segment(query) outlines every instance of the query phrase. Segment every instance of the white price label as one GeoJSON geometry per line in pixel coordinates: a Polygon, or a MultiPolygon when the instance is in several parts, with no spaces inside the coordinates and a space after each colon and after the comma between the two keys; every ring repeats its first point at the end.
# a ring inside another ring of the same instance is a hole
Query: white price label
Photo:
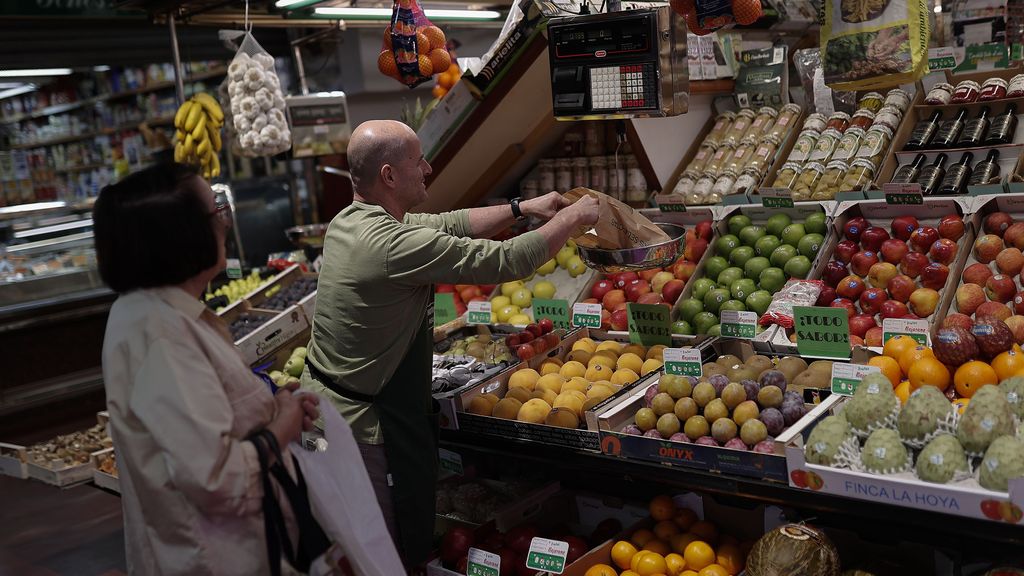
{"type": "Polygon", "coordinates": [[[863,377],[873,372],[880,372],[879,368],[875,366],[850,364],[838,362],[833,362],[832,369],[831,389],[833,393],[848,396],[852,396],[863,377]]]}
{"type": "Polygon", "coordinates": [[[758,316],[756,312],[746,311],[724,310],[720,312],[721,331],[723,337],[729,337],[749,339],[754,337],[756,333],[756,325],[758,316]]]}
{"type": "Polygon", "coordinates": [[[475,548],[469,548],[468,555],[467,576],[498,576],[500,572],[500,556],[493,553],[475,548]]]}
{"type": "Polygon", "coordinates": [[[597,303],[576,303],[573,305],[571,322],[573,326],[579,327],[600,328],[601,324],[601,314],[602,306],[597,303]]]}
{"type": "Polygon", "coordinates": [[[467,324],[489,324],[491,319],[491,303],[484,301],[477,301],[473,302],[469,302],[467,308],[468,315],[467,320],[467,324]]]}
{"type": "Polygon", "coordinates": [[[882,344],[888,341],[891,337],[899,335],[906,335],[912,338],[920,344],[926,346],[930,346],[929,324],[927,320],[921,319],[907,319],[885,318],[882,325],[883,331],[882,344]]]}
{"type": "Polygon", "coordinates": [[[242,269],[240,260],[236,258],[228,258],[226,261],[226,274],[228,278],[237,279],[242,277],[242,269]]]}
{"type": "Polygon", "coordinates": [[[702,360],[700,351],[694,348],[667,348],[663,350],[663,358],[666,374],[700,377],[702,374],[702,360]]]}
{"type": "Polygon", "coordinates": [[[907,184],[893,183],[885,183],[883,187],[886,203],[892,205],[908,205],[923,204],[923,197],[920,184],[914,183],[907,184]]]}
{"type": "Polygon", "coordinates": [[[564,571],[569,547],[567,542],[535,537],[531,542],[526,561],[526,567],[535,570],[542,570],[554,574],[560,574],[564,571]]]}
{"type": "Polygon", "coordinates": [[[758,193],[761,197],[762,205],[767,208],[780,208],[793,207],[794,203],[791,191],[786,188],[777,188],[767,187],[758,189],[758,193]]]}

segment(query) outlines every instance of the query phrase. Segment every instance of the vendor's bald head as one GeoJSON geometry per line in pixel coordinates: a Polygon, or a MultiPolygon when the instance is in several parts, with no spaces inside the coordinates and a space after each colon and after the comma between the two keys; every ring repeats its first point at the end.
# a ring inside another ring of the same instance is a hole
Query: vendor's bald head
{"type": "Polygon", "coordinates": [[[403,177],[410,177],[414,179],[418,176],[402,169],[414,167],[422,161],[429,175],[429,166],[423,161],[419,140],[415,132],[404,123],[390,120],[374,120],[362,123],[354,131],[347,148],[348,163],[356,191],[362,194],[371,193],[380,186],[391,187],[404,185],[403,177]]]}

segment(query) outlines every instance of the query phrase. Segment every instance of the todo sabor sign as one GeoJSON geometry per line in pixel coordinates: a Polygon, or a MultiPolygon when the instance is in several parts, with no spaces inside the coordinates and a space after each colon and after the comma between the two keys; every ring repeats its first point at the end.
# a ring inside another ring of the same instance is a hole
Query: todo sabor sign
{"type": "Polygon", "coordinates": [[[649,346],[658,344],[671,345],[671,330],[670,309],[663,305],[642,304],[628,303],[627,307],[628,313],[628,327],[631,343],[649,346]]]}
{"type": "Polygon", "coordinates": [[[797,347],[800,355],[805,356],[846,359],[850,357],[850,344],[848,314],[846,308],[793,306],[794,322],[797,339],[797,347]]]}
{"type": "Polygon", "coordinates": [[[543,318],[547,318],[551,320],[555,328],[567,329],[571,328],[568,305],[567,300],[560,300],[538,299],[534,298],[532,302],[534,320],[538,321],[543,318]]]}

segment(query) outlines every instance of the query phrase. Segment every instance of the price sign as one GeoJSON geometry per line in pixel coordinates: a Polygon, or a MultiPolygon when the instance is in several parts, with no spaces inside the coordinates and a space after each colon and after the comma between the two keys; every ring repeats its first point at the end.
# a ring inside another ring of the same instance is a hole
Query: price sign
{"type": "Polygon", "coordinates": [[[890,205],[918,205],[923,204],[923,197],[920,184],[915,183],[909,184],[887,183],[882,185],[886,203],[890,205]]]}
{"type": "Polygon", "coordinates": [[[841,358],[845,359],[850,357],[849,325],[847,311],[842,308],[794,306],[794,319],[797,338],[797,346],[800,356],[835,358],[841,358]]]}
{"type": "Polygon", "coordinates": [[[663,352],[664,365],[666,374],[685,376],[693,376],[698,378],[702,376],[702,358],[699,350],[692,348],[665,348],[663,352]]]}
{"type": "Polygon", "coordinates": [[[455,452],[443,448],[439,448],[439,465],[441,469],[460,476],[464,474],[464,469],[461,455],[455,452]]]}
{"type": "Polygon", "coordinates": [[[533,299],[532,303],[534,320],[539,320],[543,318],[547,318],[551,320],[555,328],[569,329],[571,327],[567,300],[533,299]]]}
{"type": "Polygon", "coordinates": [[[560,574],[564,571],[569,545],[565,542],[536,537],[531,542],[526,561],[526,568],[545,571],[555,574],[560,574]]]}
{"type": "Polygon", "coordinates": [[[759,188],[759,195],[761,196],[762,206],[766,208],[790,208],[794,207],[791,191],[786,188],[759,188]]]}
{"type": "Polygon", "coordinates": [[[572,311],[572,325],[576,327],[601,328],[601,305],[597,303],[574,303],[572,311]]]}
{"type": "Polygon", "coordinates": [[[671,345],[671,328],[670,309],[665,305],[642,304],[628,303],[627,307],[628,313],[628,327],[631,343],[649,346],[660,344],[671,345]]]}
{"type": "Polygon", "coordinates": [[[928,321],[923,319],[905,319],[887,318],[883,320],[883,335],[882,340],[883,344],[893,337],[899,335],[905,335],[911,337],[921,345],[929,346],[930,342],[928,321]]]}
{"type": "Polygon", "coordinates": [[[655,200],[661,212],[687,212],[683,197],[677,194],[659,194],[655,196],[655,200]]]}
{"type": "Polygon", "coordinates": [[[857,365],[835,362],[832,366],[831,391],[836,394],[851,396],[853,395],[864,376],[873,372],[880,372],[879,368],[875,366],[863,365],[857,365]]]}
{"type": "Polygon", "coordinates": [[[725,310],[720,312],[721,330],[721,336],[726,337],[749,339],[754,337],[756,333],[756,324],[758,316],[756,312],[744,311],[725,310]]]}
{"type": "Polygon", "coordinates": [[[491,306],[490,302],[477,301],[468,303],[468,311],[467,324],[489,324],[491,319],[491,306]]]}
{"type": "Polygon", "coordinates": [[[498,576],[500,572],[500,555],[475,548],[470,547],[468,551],[468,555],[467,576],[498,576]]]}
{"type": "Polygon", "coordinates": [[[240,260],[236,258],[228,258],[226,261],[226,274],[229,279],[238,279],[242,277],[242,269],[240,260]]]}
{"type": "Polygon", "coordinates": [[[929,71],[932,72],[956,68],[957,64],[955,52],[953,47],[940,47],[938,48],[930,48],[928,51],[929,71]]]}
{"type": "Polygon", "coordinates": [[[433,324],[436,327],[445,324],[454,320],[458,317],[453,294],[451,293],[434,293],[433,324]]]}

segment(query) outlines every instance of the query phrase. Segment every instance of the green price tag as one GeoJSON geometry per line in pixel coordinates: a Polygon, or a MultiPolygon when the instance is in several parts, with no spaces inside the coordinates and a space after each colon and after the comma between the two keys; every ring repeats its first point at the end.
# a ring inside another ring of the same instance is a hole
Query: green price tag
{"type": "Polygon", "coordinates": [[[923,319],[917,320],[905,319],[887,318],[883,320],[883,344],[893,337],[899,335],[905,335],[915,340],[919,345],[929,346],[929,326],[928,321],[923,319]]]}
{"type": "Polygon", "coordinates": [[[477,301],[468,303],[468,307],[467,324],[489,324],[491,320],[491,306],[490,302],[485,302],[477,301]]]}
{"type": "Polygon", "coordinates": [[[436,327],[443,325],[454,320],[458,317],[454,300],[453,293],[435,293],[434,296],[433,325],[436,327]]]}
{"type": "Polygon", "coordinates": [[[526,561],[526,568],[545,571],[555,574],[560,574],[564,571],[568,549],[568,543],[544,538],[535,537],[531,542],[526,561]]]}
{"type": "Polygon", "coordinates": [[[469,548],[468,555],[467,576],[498,576],[500,572],[500,556],[496,554],[475,548],[469,548]]]}
{"type": "Polygon", "coordinates": [[[758,192],[761,198],[762,206],[766,208],[790,208],[794,207],[791,191],[786,188],[760,188],[758,192]]]}
{"type": "Polygon", "coordinates": [[[950,47],[941,47],[937,48],[931,48],[928,52],[929,72],[932,72],[949,69],[953,69],[957,66],[954,48],[950,47]]]}
{"type": "Polygon", "coordinates": [[[655,201],[658,206],[660,211],[664,213],[675,212],[687,212],[683,196],[678,194],[659,194],[655,196],[655,201]]]}
{"type": "Polygon", "coordinates": [[[920,184],[914,183],[910,184],[886,183],[883,187],[886,203],[890,205],[918,205],[923,204],[923,197],[920,184]]]}
{"type": "Polygon", "coordinates": [[[667,348],[663,350],[663,357],[665,372],[672,375],[702,377],[702,358],[699,350],[694,348],[667,348]]]}
{"type": "Polygon", "coordinates": [[[627,307],[628,313],[628,327],[631,343],[649,346],[660,344],[671,345],[671,329],[670,310],[667,306],[658,304],[644,304],[628,303],[627,307]]]}
{"type": "Polygon", "coordinates": [[[238,279],[242,277],[242,269],[240,260],[236,258],[228,258],[226,261],[226,274],[229,279],[238,279]]]}
{"type": "Polygon", "coordinates": [[[835,362],[832,367],[831,391],[836,394],[848,396],[853,396],[863,377],[870,373],[880,371],[879,367],[866,365],[857,365],[835,362]]]}
{"type": "Polygon", "coordinates": [[[568,302],[564,300],[533,299],[532,303],[534,320],[537,321],[543,318],[549,318],[552,322],[555,328],[571,329],[568,302]]]}
{"type": "Polygon", "coordinates": [[[848,315],[844,308],[793,306],[798,351],[801,356],[832,358],[841,358],[846,359],[850,357],[850,345],[848,315]]]}
{"type": "Polygon", "coordinates": [[[439,448],[439,467],[444,470],[460,476],[464,474],[464,469],[461,455],[455,452],[443,448],[439,448]]]}
{"type": "Polygon", "coordinates": [[[595,303],[574,303],[572,313],[572,325],[576,327],[601,328],[601,304],[595,303]]]}
{"type": "Polygon", "coordinates": [[[725,310],[720,312],[721,330],[721,336],[728,337],[750,339],[754,338],[756,332],[757,312],[743,311],[725,310]]]}

